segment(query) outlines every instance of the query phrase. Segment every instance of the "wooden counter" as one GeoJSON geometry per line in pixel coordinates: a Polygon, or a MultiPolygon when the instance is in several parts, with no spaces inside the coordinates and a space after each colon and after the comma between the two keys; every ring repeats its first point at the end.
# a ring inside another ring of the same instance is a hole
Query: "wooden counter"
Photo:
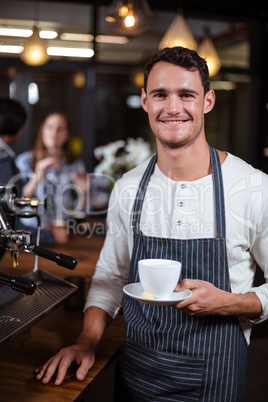
{"type": "MultiPolygon", "coordinates": [[[[122,316],[118,316],[106,331],[96,351],[96,360],[94,365],[82,382],[76,380],[75,376],[76,366],[71,367],[64,382],[61,386],[56,386],[51,382],[45,385],[35,380],[34,370],[52,356],[61,348],[72,344],[79,334],[82,326],[83,314],[80,309],[71,309],[61,306],[15,339],[0,347],[0,401],[36,401],[40,402],[47,401],[77,401],[82,399],[113,361],[124,339],[125,333],[122,316]]],[[[73,272],[58,266],[52,262],[39,258],[39,267],[61,278],[72,275],[83,276],[88,286],[96,264],[103,241],[102,237],[89,238],[77,236],[70,240],[70,244],[63,246],[46,247],[50,249],[78,257],[78,265],[73,272]]],[[[16,275],[21,275],[33,269],[34,256],[24,252],[20,252],[20,267],[15,269],[11,268],[11,254],[7,252],[0,264],[0,271],[16,275]]]]}

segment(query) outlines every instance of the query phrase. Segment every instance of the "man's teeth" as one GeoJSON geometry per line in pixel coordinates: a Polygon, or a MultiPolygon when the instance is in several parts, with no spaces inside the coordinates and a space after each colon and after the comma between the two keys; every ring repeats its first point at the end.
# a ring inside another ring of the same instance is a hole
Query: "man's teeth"
{"type": "Polygon", "coordinates": [[[185,122],[185,120],[175,120],[177,121],[171,120],[173,121],[164,121],[165,123],[172,124],[181,124],[185,122]]]}

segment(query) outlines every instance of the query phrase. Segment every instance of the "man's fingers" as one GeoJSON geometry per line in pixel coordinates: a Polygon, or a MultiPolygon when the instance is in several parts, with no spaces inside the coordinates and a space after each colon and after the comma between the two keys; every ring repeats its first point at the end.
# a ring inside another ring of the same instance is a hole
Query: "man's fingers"
{"type": "Polygon", "coordinates": [[[47,368],[49,364],[50,360],[45,363],[45,364],[41,366],[36,369],[35,368],[36,377],[38,380],[42,379],[47,368]]]}
{"type": "Polygon", "coordinates": [[[95,357],[93,356],[91,357],[87,356],[83,358],[79,367],[77,370],[76,374],[76,378],[79,380],[83,380],[87,374],[89,370],[93,365],[95,360],[95,357]]]}
{"type": "Polygon", "coordinates": [[[46,384],[50,381],[52,377],[58,370],[57,375],[55,382],[56,385],[60,385],[63,381],[66,374],[68,368],[72,362],[73,360],[73,356],[68,357],[64,356],[62,357],[60,353],[52,358],[44,365],[37,369],[37,373],[36,378],[42,382],[42,383],[46,384]]]}
{"type": "Polygon", "coordinates": [[[185,278],[187,279],[184,279],[180,282],[177,285],[175,289],[176,292],[185,291],[183,290],[190,289],[195,289],[199,287],[200,287],[200,282],[199,280],[195,280],[189,279],[185,278]]]}
{"type": "Polygon", "coordinates": [[[83,380],[87,373],[94,363],[95,357],[94,353],[90,353],[79,350],[70,347],[62,350],[56,355],[49,360],[42,366],[35,370],[36,374],[36,379],[41,381],[43,384],[47,384],[51,379],[56,372],[56,378],[54,384],[58,385],[62,384],[67,372],[68,368],[70,367],[71,363],[75,361],[79,366],[76,373],[77,380],[83,380]]]}

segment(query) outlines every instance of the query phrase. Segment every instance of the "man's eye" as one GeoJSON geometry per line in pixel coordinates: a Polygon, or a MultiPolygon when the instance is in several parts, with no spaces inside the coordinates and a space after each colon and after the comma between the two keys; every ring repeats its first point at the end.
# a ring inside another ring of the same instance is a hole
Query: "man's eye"
{"type": "Polygon", "coordinates": [[[184,93],[180,96],[182,96],[182,98],[188,99],[193,97],[193,95],[189,93],[184,93]]]}
{"type": "Polygon", "coordinates": [[[163,93],[156,93],[155,95],[154,93],[154,98],[164,98],[165,96],[165,94],[163,93]]]}

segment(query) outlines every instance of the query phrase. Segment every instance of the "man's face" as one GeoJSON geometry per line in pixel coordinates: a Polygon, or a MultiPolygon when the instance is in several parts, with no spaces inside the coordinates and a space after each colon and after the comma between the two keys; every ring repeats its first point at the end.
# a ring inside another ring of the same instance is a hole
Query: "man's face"
{"type": "Polygon", "coordinates": [[[215,97],[214,93],[211,89],[204,97],[204,92],[199,71],[190,71],[184,68],[165,62],[158,62],[152,69],[149,76],[147,86],[147,93],[142,89],[142,105],[144,109],[148,114],[150,124],[158,142],[164,147],[172,149],[191,145],[200,135],[204,135],[204,113],[208,113],[214,107],[215,97]]]}

